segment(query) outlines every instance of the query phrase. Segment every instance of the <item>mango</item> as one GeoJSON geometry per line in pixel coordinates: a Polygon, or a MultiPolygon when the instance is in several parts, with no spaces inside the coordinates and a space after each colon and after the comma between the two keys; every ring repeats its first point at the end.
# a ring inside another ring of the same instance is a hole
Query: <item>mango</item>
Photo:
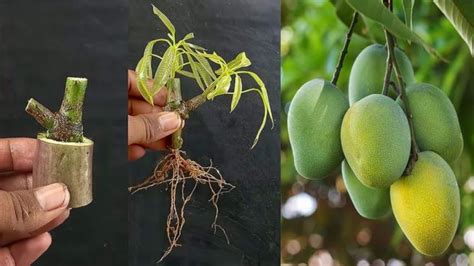
{"type": "Polygon", "coordinates": [[[304,84],[297,92],[290,105],[288,116],[288,130],[291,147],[293,152],[295,168],[300,175],[306,178],[313,179],[320,179],[328,175],[339,166],[343,159],[343,155],[339,136],[343,116],[349,106],[346,96],[336,87],[329,82],[319,79],[314,79],[304,84]]]}
{"type": "MultiPolygon", "coordinates": [[[[357,57],[351,69],[349,80],[349,100],[351,105],[363,98],[371,94],[381,94],[383,89],[384,77],[386,69],[387,51],[384,45],[378,44],[374,44],[365,48],[357,57]]],[[[398,47],[395,51],[396,57],[398,63],[403,77],[406,84],[411,84],[415,82],[415,80],[413,68],[408,58],[398,47]]],[[[392,71],[391,81],[398,83],[394,73],[392,71]]]]}
{"type": "Polygon", "coordinates": [[[377,219],[385,217],[391,212],[390,197],[390,188],[377,189],[368,187],[361,183],[350,168],[346,161],[343,161],[341,169],[342,169],[342,174],[345,186],[347,190],[355,208],[360,215],[368,219],[377,219]]]}
{"type": "Polygon", "coordinates": [[[347,112],[344,117],[341,130],[341,140],[344,155],[349,165],[359,179],[364,185],[375,188],[384,188],[389,186],[402,175],[409,159],[411,140],[409,126],[406,116],[400,105],[390,98],[386,96],[378,94],[368,96],[352,105],[347,112]]]}
{"type": "MultiPolygon", "coordinates": [[[[449,163],[454,162],[461,155],[464,144],[459,122],[455,108],[449,99],[442,90],[432,85],[424,83],[414,84],[407,87],[406,90],[412,114],[416,141],[421,151],[432,151],[438,154],[449,163]]],[[[398,103],[402,103],[401,99],[397,99],[398,103]]]]}
{"type": "Polygon", "coordinates": [[[425,151],[420,153],[411,174],[396,181],[390,188],[391,202],[394,215],[403,232],[415,248],[421,253],[428,256],[437,256],[442,254],[448,247],[453,239],[458,225],[460,214],[460,196],[456,178],[452,170],[444,159],[436,153],[429,151],[425,151]]]}

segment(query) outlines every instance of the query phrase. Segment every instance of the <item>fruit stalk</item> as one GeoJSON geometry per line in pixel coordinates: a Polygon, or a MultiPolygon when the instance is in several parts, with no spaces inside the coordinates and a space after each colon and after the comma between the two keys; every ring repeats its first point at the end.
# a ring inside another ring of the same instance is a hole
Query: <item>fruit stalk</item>
{"type": "MultiPolygon", "coordinates": [[[[410,175],[415,163],[418,159],[418,147],[416,143],[416,139],[414,130],[413,119],[407,95],[406,96],[405,83],[402,74],[395,55],[395,40],[393,35],[385,28],[385,33],[386,37],[388,52],[388,57],[393,65],[394,71],[399,84],[400,93],[400,97],[404,104],[406,116],[409,124],[411,140],[411,153],[409,161],[404,173],[404,177],[410,175]]],[[[388,8],[392,11],[392,4],[390,0],[388,0],[388,8]]]]}
{"type": "Polygon", "coordinates": [[[342,69],[344,60],[347,53],[353,31],[357,23],[358,19],[358,12],[354,12],[352,20],[350,25],[349,30],[346,35],[344,44],[339,56],[338,63],[332,78],[331,82],[334,86],[337,83],[340,73],[342,69]]]}

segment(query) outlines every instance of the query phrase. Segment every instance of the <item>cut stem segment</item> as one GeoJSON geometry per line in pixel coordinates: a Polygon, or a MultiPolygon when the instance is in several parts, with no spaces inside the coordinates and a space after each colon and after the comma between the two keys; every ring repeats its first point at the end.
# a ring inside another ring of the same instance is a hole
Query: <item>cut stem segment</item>
{"type": "MultiPolygon", "coordinates": [[[[170,110],[175,111],[179,114],[180,114],[180,108],[183,108],[182,100],[180,83],[180,79],[176,78],[175,79],[168,81],[167,87],[168,89],[168,99],[167,106],[170,110]]],[[[172,134],[172,140],[171,149],[176,150],[182,149],[181,148],[183,143],[182,134],[182,129],[180,128],[172,134]]]]}
{"type": "Polygon", "coordinates": [[[56,113],[52,113],[49,109],[42,105],[34,99],[29,100],[25,110],[37,120],[41,125],[47,129],[47,138],[58,141],[69,142],[83,142],[82,110],[83,102],[87,84],[87,79],[81,78],[67,77],[65,92],[60,110],[56,113]]]}

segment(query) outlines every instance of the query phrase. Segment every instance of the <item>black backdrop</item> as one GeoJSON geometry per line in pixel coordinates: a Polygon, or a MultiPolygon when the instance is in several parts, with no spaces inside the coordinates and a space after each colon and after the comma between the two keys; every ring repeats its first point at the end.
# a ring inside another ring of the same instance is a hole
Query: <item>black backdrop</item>
{"type": "Polygon", "coordinates": [[[27,100],[32,97],[54,110],[58,109],[62,99],[66,76],[84,76],[90,79],[84,107],[84,119],[85,135],[95,141],[93,178],[94,176],[94,202],[86,207],[72,210],[69,220],[61,227],[53,231],[53,245],[36,265],[127,265],[127,202],[128,198],[126,168],[126,72],[127,44],[127,8],[128,4],[126,0],[110,0],[104,1],[86,0],[64,1],[8,1],[0,0],[0,137],[26,136],[33,137],[42,129],[24,110],[27,100]]]}
{"type": "MultiPolygon", "coordinates": [[[[227,181],[235,185],[236,189],[220,198],[220,215],[218,221],[226,230],[231,242],[228,246],[221,232],[214,235],[210,227],[215,212],[208,201],[210,195],[207,187],[201,187],[196,191],[194,199],[188,206],[186,223],[182,236],[182,247],[176,249],[163,263],[169,265],[277,265],[279,261],[279,201],[279,115],[279,47],[280,3],[276,0],[211,0],[205,1],[183,0],[153,1],[173,22],[180,37],[189,32],[194,32],[196,37],[195,43],[214,50],[228,60],[241,51],[245,51],[254,64],[250,67],[260,75],[268,87],[276,126],[273,130],[266,128],[258,145],[253,150],[249,149],[259,125],[262,113],[262,107],[257,95],[244,95],[235,111],[229,115],[230,98],[220,96],[212,103],[200,107],[187,122],[184,132],[184,147],[189,157],[206,166],[212,158],[214,166],[218,167],[227,181]]],[[[164,187],[150,189],[132,196],[129,207],[129,265],[153,265],[161,256],[167,244],[164,228],[169,206],[168,193],[164,187]]],[[[135,0],[129,2],[129,68],[134,68],[148,40],[164,37],[164,28],[160,21],[152,14],[149,0],[135,0]]],[[[155,152],[138,161],[131,164],[129,168],[130,184],[134,184],[151,173],[161,154],[155,152]]],[[[200,92],[196,85],[182,81],[185,99],[200,92]]]]}

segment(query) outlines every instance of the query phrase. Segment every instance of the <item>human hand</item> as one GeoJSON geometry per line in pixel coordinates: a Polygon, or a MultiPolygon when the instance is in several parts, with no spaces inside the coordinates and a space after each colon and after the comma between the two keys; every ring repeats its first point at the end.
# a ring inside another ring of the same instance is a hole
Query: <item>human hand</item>
{"type": "Polygon", "coordinates": [[[154,97],[155,106],[152,106],[143,99],[136,85],[136,75],[134,71],[128,69],[128,160],[135,160],[144,156],[146,148],[157,150],[162,150],[167,148],[169,141],[165,138],[180,128],[184,124],[179,115],[173,112],[165,112],[162,108],[166,105],[167,97],[167,90],[163,89],[154,97]]]}
{"type": "Polygon", "coordinates": [[[33,189],[32,175],[31,171],[36,154],[37,143],[35,139],[21,138],[13,138],[11,139],[0,139],[0,265],[11,266],[26,266],[32,263],[47,250],[52,241],[48,232],[63,223],[70,215],[67,206],[69,202],[69,193],[65,185],[57,183],[33,189]]]}

